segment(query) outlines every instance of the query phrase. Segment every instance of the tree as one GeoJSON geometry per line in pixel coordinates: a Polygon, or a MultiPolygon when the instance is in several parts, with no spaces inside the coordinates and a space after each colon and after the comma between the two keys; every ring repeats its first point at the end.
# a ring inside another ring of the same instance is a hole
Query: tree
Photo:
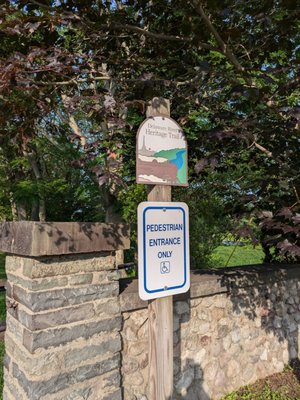
{"type": "MultiPolygon", "coordinates": [[[[8,135],[16,141],[19,153],[25,152],[42,125],[47,131],[54,118],[69,140],[81,152],[80,169],[87,171],[93,168],[108,205],[112,200],[117,208],[120,188],[134,184],[134,164],[132,155],[135,147],[135,135],[138,124],[144,118],[145,102],[155,95],[171,98],[173,116],[184,127],[189,143],[190,179],[192,187],[204,187],[219,198],[224,199],[227,213],[235,217],[247,214],[258,218],[260,212],[267,210],[275,213],[284,206],[298,215],[299,209],[299,63],[299,23],[296,1],[262,2],[218,1],[203,2],[199,0],[185,1],[96,1],[70,0],[60,3],[50,1],[43,3],[33,0],[29,2],[16,1],[8,3],[1,13],[2,43],[0,57],[2,104],[8,111],[1,116],[2,136],[8,135]]],[[[283,237],[276,247],[285,254],[287,249],[283,237]]],[[[299,251],[295,250],[293,258],[299,257],[299,251]]]]}

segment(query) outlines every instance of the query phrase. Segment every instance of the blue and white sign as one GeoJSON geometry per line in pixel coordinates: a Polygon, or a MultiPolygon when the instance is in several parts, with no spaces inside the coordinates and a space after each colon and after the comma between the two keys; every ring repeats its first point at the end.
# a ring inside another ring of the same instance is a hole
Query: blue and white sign
{"type": "Polygon", "coordinates": [[[139,204],[138,209],[138,250],[139,260],[138,264],[139,278],[139,295],[142,300],[148,300],[183,293],[189,290],[190,284],[189,243],[189,220],[188,207],[185,203],[177,202],[144,202],[139,204]]]}

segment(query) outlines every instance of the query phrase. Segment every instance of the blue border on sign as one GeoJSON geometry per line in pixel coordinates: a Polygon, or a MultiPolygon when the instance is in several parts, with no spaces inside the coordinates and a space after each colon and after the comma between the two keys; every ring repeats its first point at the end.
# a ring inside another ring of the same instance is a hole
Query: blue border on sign
{"type": "Polygon", "coordinates": [[[151,293],[166,292],[170,290],[178,289],[183,287],[186,283],[187,272],[186,261],[186,216],[185,211],[182,207],[162,206],[149,206],[144,209],[143,214],[143,257],[144,285],[144,289],[147,293],[151,293]],[[146,223],[145,225],[146,217],[146,211],[153,209],[162,209],[177,210],[181,210],[183,214],[183,224],[184,246],[184,281],[182,285],[174,286],[166,288],[168,289],[163,288],[154,290],[151,290],[147,289],[146,272],[146,235],[145,231],[146,223]]]}

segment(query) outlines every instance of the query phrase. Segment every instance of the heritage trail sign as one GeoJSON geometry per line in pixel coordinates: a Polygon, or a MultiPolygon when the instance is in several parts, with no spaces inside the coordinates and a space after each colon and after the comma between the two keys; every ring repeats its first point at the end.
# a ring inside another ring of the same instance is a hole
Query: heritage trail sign
{"type": "Polygon", "coordinates": [[[137,136],[136,176],[137,183],[144,184],[153,184],[179,186],[188,186],[187,171],[187,143],[182,130],[178,124],[172,119],[166,116],[155,116],[146,119],[140,126],[137,136]]]}
{"type": "Polygon", "coordinates": [[[177,202],[144,202],[139,204],[138,209],[138,237],[139,259],[139,296],[144,300],[148,300],[183,293],[189,290],[190,284],[189,261],[189,224],[188,207],[185,203],[177,202]]]}

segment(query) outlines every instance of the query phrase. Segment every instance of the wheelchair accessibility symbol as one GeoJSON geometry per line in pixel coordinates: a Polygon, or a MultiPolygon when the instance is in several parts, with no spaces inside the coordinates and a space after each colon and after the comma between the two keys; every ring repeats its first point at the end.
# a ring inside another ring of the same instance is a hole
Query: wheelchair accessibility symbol
{"type": "Polygon", "coordinates": [[[170,273],[170,262],[168,261],[162,261],[160,264],[160,270],[161,274],[165,274],[170,273]]]}

